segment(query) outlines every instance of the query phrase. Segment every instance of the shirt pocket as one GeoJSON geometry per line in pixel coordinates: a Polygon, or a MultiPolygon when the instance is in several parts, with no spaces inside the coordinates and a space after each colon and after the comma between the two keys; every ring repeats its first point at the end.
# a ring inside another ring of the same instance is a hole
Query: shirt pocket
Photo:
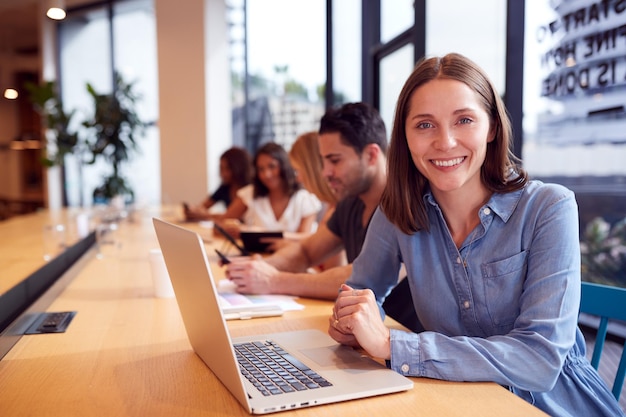
{"type": "Polygon", "coordinates": [[[523,251],[507,258],[497,261],[491,263],[483,264],[482,269],[484,283],[485,299],[485,303],[493,325],[498,327],[511,326],[519,315],[519,308],[524,279],[527,268],[527,251],[523,251]]]}

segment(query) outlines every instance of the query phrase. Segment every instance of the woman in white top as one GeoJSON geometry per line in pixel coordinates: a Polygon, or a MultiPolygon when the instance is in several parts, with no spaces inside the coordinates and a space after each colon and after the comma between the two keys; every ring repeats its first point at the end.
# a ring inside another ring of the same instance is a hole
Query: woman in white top
{"type": "Polygon", "coordinates": [[[302,188],[296,179],[296,174],[290,163],[288,155],[284,148],[278,144],[270,142],[258,149],[254,158],[255,175],[253,179],[253,183],[239,190],[235,199],[228,208],[222,219],[240,219],[244,224],[240,226],[232,222],[223,222],[223,226],[234,235],[238,235],[239,229],[279,230],[284,232],[299,233],[313,233],[317,215],[321,208],[321,203],[317,197],[308,191],[302,188]]]}

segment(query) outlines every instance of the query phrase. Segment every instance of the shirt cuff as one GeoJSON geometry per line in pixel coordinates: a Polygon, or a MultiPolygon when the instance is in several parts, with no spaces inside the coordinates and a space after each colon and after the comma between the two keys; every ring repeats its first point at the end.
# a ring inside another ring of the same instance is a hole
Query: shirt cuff
{"type": "Polygon", "coordinates": [[[391,360],[386,362],[391,369],[405,376],[423,376],[423,371],[421,364],[421,355],[418,334],[394,329],[390,329],[391,360]]]}

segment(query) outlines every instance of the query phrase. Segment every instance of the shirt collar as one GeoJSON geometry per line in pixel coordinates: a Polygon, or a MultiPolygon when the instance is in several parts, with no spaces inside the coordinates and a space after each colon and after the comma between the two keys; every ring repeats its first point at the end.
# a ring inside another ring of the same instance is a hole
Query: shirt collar
{"type": "Polygon", "coordinates": [[[494,193],[486,205],[506,223],[512,215],[520,200],[524,191],[525,187],[515,191],[506,193],[494,193]]]}
{"type": "MultiPolygon", "coordinates": [[[[486,204],[485,206],[488,207],[506,223],[513,213],[521,198],[525,188],[525,187],[515,191],[506,193],[494,193],[486,204]]],[[[424,201],[434,207],[438,207],[438,204],[434,198],[430,189],[430,188],[424,193],[424,201]]]]}

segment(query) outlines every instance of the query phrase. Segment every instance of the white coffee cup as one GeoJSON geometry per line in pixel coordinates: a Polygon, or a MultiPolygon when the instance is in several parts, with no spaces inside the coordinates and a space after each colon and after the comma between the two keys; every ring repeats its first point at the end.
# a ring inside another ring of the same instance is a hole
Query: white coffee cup
{"type": "Polygon", "coordinates": [[[174,296],[174,292],[163,256],[163,255],[160,249],[151,249],[149,253],[150,266],[152,275],[154,292],[154,296],[158,298],[170,298],[174,296]]]}
{"type": "Polygon", "coordinates": [[[79,213],[76,217],[76,228],[78,237],[82,239],[83,238],[87,237],[89,233],[89,217],[87,213],[79,213]]]}

